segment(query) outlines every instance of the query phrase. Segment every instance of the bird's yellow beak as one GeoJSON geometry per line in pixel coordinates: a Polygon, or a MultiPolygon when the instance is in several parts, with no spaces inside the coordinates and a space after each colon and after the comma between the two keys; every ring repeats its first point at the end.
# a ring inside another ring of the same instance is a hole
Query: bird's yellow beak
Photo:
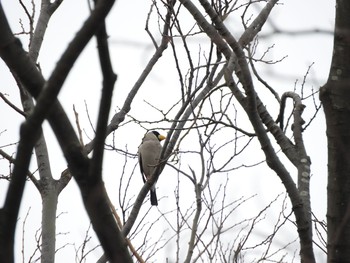
{"type": "Polygon", "coordinates": [[[159,135],[158,137],[159,141],[163,141],[162,140],[166,139],[166,137],[162,135],[159,135]]]}

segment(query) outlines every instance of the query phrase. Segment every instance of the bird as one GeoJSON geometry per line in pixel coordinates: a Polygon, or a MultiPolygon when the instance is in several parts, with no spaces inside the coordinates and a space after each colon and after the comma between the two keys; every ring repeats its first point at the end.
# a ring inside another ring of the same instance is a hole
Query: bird
{"type": "MultiPolygon", "coordinates": [[[[144,183],[149,180],[150,180],[154,173],[160,161],[160,156],[162,149],[160,142],[167,138],[156,131],[152,131],[147,133],[146,133],[142,140],[142,142],[138,149],[138,159],[140,167],[142,178],[144,183]]],[[[154,183],[150,190],[150,200],[152,206],[157,206],[158,202],[156,194],[156,188],[155,190],[156,183],[154,183]]]]}

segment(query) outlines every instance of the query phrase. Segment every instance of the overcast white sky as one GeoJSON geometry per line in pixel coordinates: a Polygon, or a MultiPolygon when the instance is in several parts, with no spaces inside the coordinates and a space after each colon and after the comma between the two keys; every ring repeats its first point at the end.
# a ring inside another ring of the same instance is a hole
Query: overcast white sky
{"type": "MultiPolygon", "coordinates": [[[[110,36],[110,44],[114,68],[118,76],[113,101],[112,115],[121,106],[129,90],[134,84],[154,50],[150,40],[145,30],[145,22],[151,1],[138,1],[118,0],[108,18],[107,29],[110,36]]],[[[328,34],[316,34],[305,36],[276,36],[261,44],[261,51],[274,43],[273,58],[277,59],[289,55],[280,63],[261,71],[271,79],[271,83],[277,91],[293,90],[296,80],[301,82],[309,66],[314,62],[307,84],[307,90],[317,89],[326,82],[332,51],[332,36],[328,34]]],[[[85,111],[85,101],[88,107],[94,125],[101,83],[101,78],[95,40],[92,40],[70,74],[60,95],[60,100],[72,121],[74,122],[73,103],[80,114],[81,121],[88,135],[93,136],[85,111]]],[[[57,61],[67,45],[88,15],[87,1],[65,0],[51,19],[39,58],[39,62],[45,77],[49,76],[57,61]]],[[[270,20],[280,29],[293,31],[302,30],[321,29],[333,31],[335,1],[319,0],[285,0],[273,10],[270,20]]],[[[325,219],[326,207],[326,152],[325,129],[322,111],[305,134],[307,149],[312,161],[312,190],[314,211],[321,219],[325,219]]],[[[152,101],[160,108],[168,108],[170,102],[166,98],[171,97],[178,81],[175,69],[168,67],[171,54],[170,49],[154,69],[133,103],[134,107],[132,113],[146,120],[144,112],[151,112],[155,114],[143,100],[152,101]],[[156,101],[154,94],[162,94],[157,96],[156,101]]],[[[65,213],[58,218],[58,232],[69,233],[57,236],[57,247],[74,242],[79,245],[89,225],[74,179],[60,195],[58,213],[65,213]]],[[[259,192],[259,203],[274,198],[281,190],[281,183],[270,171],[266,172],[259,168],[245,171],[245,178],[233,177],[242,186],[233,189],[239,198],[243,194],[247,196],[259,192]],[[271,191],[263,191],[261,186],[268,182],[271,191]],[[265,172],[267,177],[261,178],[265,172]]],[[[28,181],[21,209],[21,217],[18,224],[19,232],[26,212],[30,209],[25,236],[29,240],[40,226],[41,200],[39,194],[28,181]]],[[[19,125],[23,119],[8,108],[4,103],[0,101],[1,120],[0,125],[0,147],[17,141],[19,125]]],[[[104,177],[111,199],[117,203],[117,190],[120,172],[115,171],[116,153],[110,152],[106,155],[104,177]]],[[[121,128],[117,133],[118,145],[122,147],[127,145],[129,151],[135,154],[144,132],[140,127],[130,125],[129,128],[121,128]]],[[[46,124],[45,132],[50,149],[52,170],[57,179],[66,166],[64,159],[49,128],[46,124]]],[[[0,91],[8,96],[16,105],[20,105],[18,91],[9,72],[0,61],[0,91]]],[[[16,1],[2,1],[5,11],[15,32],[20,31],[19,18],[26,24],[27,20],[16,1]]],[[[160,201],[159,210],[166,211],[175,187],[161,178],[158,184],[158,197],[169,197],[160,201]]],[[[72,245],[57,253],[57,262],[73,262],[74,249],[72,245]]],[[[6,181],[0,181],[0,199],[2,204],[7,186],[6,181]]],[[[136,190],[143,185],[138,173],[132,180],[136,190]]],[[[8,168],[6,161],[0,160],[0,174],[7,174],[8,168]]],[[[89,261],[94,262],[100,255],[100,251],[96,251],[89,261]]],[[[1,148],[11,154],[15,151],[12,146],[1,148]]],[[[26,257],[30,256],[31,247],[28,240],[26,257]]],[[[306,120],[314,113],[305,109],[306,120]]],[[[159,212],[154,209],[150,215],[157,216],[159,212]]],[[[167,169],[163,173],[175,174],[167,169]]],[[[20,242],[16,246],[20,254],[20,242]]],[[[269,32],[263,29],[262,34],[269,32]]],[[[156,262],[164,262],[163,258],[156,262]]],[[[238,37],[240,32],[234,32],[238,37]]],[[[257,153],[251,153],[255,158],[257,153]]],[[[129,164],[130,169],[135,164],[129,164]]]]}

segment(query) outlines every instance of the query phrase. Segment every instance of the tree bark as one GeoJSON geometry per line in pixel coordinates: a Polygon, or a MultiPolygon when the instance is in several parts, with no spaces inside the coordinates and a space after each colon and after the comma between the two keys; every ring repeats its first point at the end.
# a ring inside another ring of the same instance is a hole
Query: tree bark
{"type": "Polygon", "coordinates": [[[337,0],[333,54],[330,72],[327,83],[320,89],[320,98],[323,104],[326,119],[328,146],[328,207],[327,213],[328,235],[328,262],[347,262],[350,257],[350,162],[350,15],[350,1],[337,0]]]}
{"type": "Polygon", "coordinates": [[[55,186],[52,182],[52,178],[45,187],[41,193],[42,197],[42,243],[41,258],[41,262],[55,262],[56,244],[56,214],[58,199],[58,194],[55,186]]]}

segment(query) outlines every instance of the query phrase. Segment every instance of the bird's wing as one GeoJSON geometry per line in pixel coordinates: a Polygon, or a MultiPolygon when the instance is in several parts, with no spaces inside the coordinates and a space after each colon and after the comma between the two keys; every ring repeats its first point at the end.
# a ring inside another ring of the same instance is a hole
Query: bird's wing
{"type": "Polygon", "coordinates": [[[139,151],[138,156],[140,169],[142,177],[144,184],[146,181],[146,177],[143,170],[142,156],[140,152],[139,151]]]}
{"type": "Polygon", "coordinates": [[[143,142],[139,149],[139,160],[143,174],[146,178],[146,179],[151,176],[156,168],[156,166],[159,162],[160,153],[162,148],[159,142],[160,141],[146,141],[144,142],[143,142]]]}

